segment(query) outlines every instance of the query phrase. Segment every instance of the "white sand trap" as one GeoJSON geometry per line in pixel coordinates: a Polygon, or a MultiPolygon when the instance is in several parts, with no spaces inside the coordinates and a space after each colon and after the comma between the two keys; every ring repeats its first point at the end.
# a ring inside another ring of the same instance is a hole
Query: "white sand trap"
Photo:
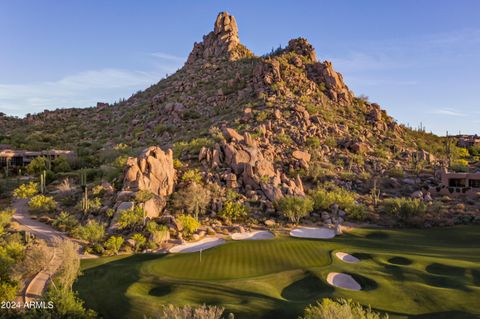
{"type": "Polygon", "coordinates": [[[337,258],[338,258],[344,262],[349,263],[356,263],[360,261],[361,260],[349,254],[342,252],[338,252],[335,254],[337,258]]]}
{"type": "Polygon", "coordinates": [[[212,237],[208,237],[203,239],[196,242],[187,243],[179,245],[173,247],[168,251],[171,253],[180,253],[197,252],[201,250],[205,250],[225,243],[225,240],[221,238],[212,237]]]}
{"type": "Polygon", "coordinates": [[[346,289],[353,290],[361,290],[361,286],[360,285],[352,276],[345,274],[342,273],[330,272],[327,277],[327,281],[330,285],[346,289]]]}
{"type": "Polygon", "coordinates": [[[251,231],[253,232],[235,233],[230,236],[234,240],[255,240],[270,239],[276,237],[271,232],[267,231],[251,231]]]}
{"type": "Polygon", "coordinates": [[[331,229],[324,227],[300,227],[295,229],[290,232],[290,236],[295,237],[305,238],[326,239],[330,239],[334,237],[335,237],[335,231],[331,229]]]}

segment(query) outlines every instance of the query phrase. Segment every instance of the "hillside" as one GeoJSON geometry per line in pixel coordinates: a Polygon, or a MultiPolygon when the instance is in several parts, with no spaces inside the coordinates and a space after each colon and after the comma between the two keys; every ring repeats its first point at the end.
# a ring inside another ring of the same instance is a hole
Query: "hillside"
{"type": "MultiPolygon", "coordinates": [[[[77,152],[79,159],[72,168],[102,167],[102,171],[96,175],[121,187],[121,177],[110,171],[105,172],[105,166],[125,167],[124,153],[135,157],[148,146],[157,145],[164,150],[172,147],[175,160],[183,162],[182,167],[177,167],[179,177],[189,168],[198,168],[205,182],[235,189],[252,201],[254,206],[261,211],[274,212],[272,203],[285,195],[305,195],[308,190],[326,182],[326,188],[335,185],[368,197],[373,187],[386,196],[407,196],[422,187],[435,184],[432,174],[421,177],[412,167],[420,161],[433,166],[433,158],[442,156],[443,144],[439,137],[410,129],[400,125],[377,104],[355,96],[329,61],[317,61],[315,49],[303,38],[291,39],[286,47],[264,56],[256,56],[240,42],[236,18],[224,12],[218,15],[213,31],[204,36],[202,41],[195,44],[184,66],[171,76],[119,103],[112,105],[100,103],[96,107],[80,109],[75,108],[46,111],[19,119],[0,117],[0,143],[27,149],[67,148],[77,152]]],[[[147,158],[161,152],[153,149],[141,155],[147,158]]],[[[130,163],[126,168],[140,169],[141,165],[130,163]]]]}

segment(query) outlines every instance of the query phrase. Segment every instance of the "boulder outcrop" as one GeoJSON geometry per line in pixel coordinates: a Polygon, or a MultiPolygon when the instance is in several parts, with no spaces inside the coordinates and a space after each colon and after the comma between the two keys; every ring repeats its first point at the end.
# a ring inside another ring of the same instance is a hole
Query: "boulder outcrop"
{"type": "Polygon", "coordinates": [[[173,193],[176,177],[176,172],[173,163],[173,152],[169,149],[166,153],[156,146],[152,146],[143,151],[139,158],[128,158],[123,183],[123,191],[128,191],[137,192],[143,190],[149,191],[155,196],[145,204],[145,209],[148,217],[157,217],[161,212],[165,206],[167,197],[173,193]]]}

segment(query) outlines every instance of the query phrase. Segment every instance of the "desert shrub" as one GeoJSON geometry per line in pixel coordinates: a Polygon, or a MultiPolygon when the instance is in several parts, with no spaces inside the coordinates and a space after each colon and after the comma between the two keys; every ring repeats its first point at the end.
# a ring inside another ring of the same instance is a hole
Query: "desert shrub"
{"type": "Polygon", "coordinates": [[[173,165],[175,169],[180,169],[184,167],[184,165],[180,160],[176,159],[173,160],[173,165]]]}
{"type": "Polygon", "coordinates": [[[198,184],[200,184],[202,180],[202,177],[200,171],[197,169],[189,169],[183,174],[181,180],[185,182],[194,182],[198,184]]]}
{"type": "Polygon", "coordinates": [[[11,220],[15,212],[15,209],[6,208],[8,209],[1,210],[0,213],[0,236],[4,231],[4,230],[11,222],[11,220]]]}
{"type": "Polygon", "coordinates": [[[177,218],[177,223],[179,223],[180,227],[181,228],[184,235],[189,236],[195,232],[200,226],[200,224],[198,220],[191,216],[187,215],[179,215],[177,218]]]}
{"type": "Polygon", "coordinates": [[[318,188],[308,193],[313,200],[314,204],[314,208],[318,210],[329,210],[333,204],[337,204],[341,210],[347,210],[352,207],[356,205],[356,194],[342,188],[336,188],[330,191],[326,189],[322,188],[318,188]]]}
{"type": "Polygon", "coordinates": [[[218,212],[218,216],[226,220],[231,221],[235,221],[239,219],[245,218],[248,214],[248,210],[246,206],[241,203],[232,201],[231,200],[227,200],[223,205],[222,209],[218,212]]]}
{"type": "Polygon", "coordinates": [[[124,240],[122,237],[118,236],[112,236],[104,243],[105,249],[110,253],[108,254],[117,255],[122,246],[124,242],[124,240]]]}
{"type": "Polygon", "coordinates": [[[403,198],[391,198],[383,200],[381,207],[381,211],[389,215],[397,217],[402,220],[407,221],[414,217],[422,217],[426,213],[427,209],[427,205],[423,201],[419,199],[403,198]]]}
{"type": "Polygon", "coordinates": [[[224,309],[220,307],[216,306],[206,306],[206,305],[195,307],[188,305],[182,307],[176,306],[169,304],[161,307],[160,310],[154,318],[159,319],[220,319],[223,317],[224,309]]]}
{"type": "Polygon", "coordinates": [[[73,182],[70,178],[66,177],[68,178],[64,178],[60,184],[56,187],[59,192],[63,193],[67,193],[72,191],[75,190],[75,186],[73,182]]]}
{"type": "Polygon", "coordinates": [[[404,177],[404,171],[402,167],[396,167],[389,169],[386,173],[389,177],[402,178],[404,177]]]}
{"type": "Polygon", "coordinates": [[[154,197],[154,195],[151,191],[147,190],[139,190],[135,195],[135,201],[138,203],[144,203],[148,201],[154,197]]]}
{"type": "Polygon", "coordinates": [[[310,214],[313,209],[314,205],[313,201],[308,197],[301,197],[287,196],[275,202],[277,209],[281,211],[284,216],[288,218],[292,222],[298,225],[300,219],[310,214]]]}
{"type": "Polygon", "coordinates": [[[93,244],[96,244],[103,240],[105,236],[105,230],[104,226],[99,223],[95,221],[90,221],[87,225],[83,226],[79,225],[72,230],[72,236],[80,239],[85,240],[93,244]]]}
{"type": "Polygon", "coordinates": [[[135,252],[137,252],[141,250],[145,245],[147,240],[146,239],[143,235],[139,233],[136,233],[131,237],[135,244],[135,252]]]}
{"type": "Polygon", "coordinates": [[[13,192],[13,196],[18,199],[24,199],[29,198],[35,195],[38,191],[38,184],[34,182],[30,182],[27,184],[23,184],[17,187],[13,192]]]}
{"type": "Polygon", "coordinates": [[[321,146],[321,142],[319,138],[317,137],[308,137],[306,140],[306,145],[312,148],[319,148],[321,146]]]}
{"type": "Polygon", "coordinates": [[[79,224],[76,218],[68,213],[64,211],[62,211],[56,218],[53,222],[52,225],[56,228],[63,232],[68,231],[70,231],[79,224]]]}
{"type": "Polygon", "coordinates": [[[316,305],[310,305],[306,308],[303,317],[300,319],[387,319],[389,318],[387,314],[383,315],[372,310],[370,306],[364,307],[358,303],[356,303],[351,300],[340,299],[336,300],[325,298],[321,302],[317,301],[316,305]]]}
{"type": "Polygon", "coordinates": [[[198,154],[201,149],[203,146],[208,147],[212,147],[214,144],[214,140],[210,138],[202,137],[200,138],[195,138],[188,142],[182,141],[178,142],[173,145],[173,151],[176,157],[178,157],[185,153],[192,154],[198,154]]]}
{"type": "Polygon", "coordinates": [[[55,173],[72,171],[71,170],[71,167],[68,161],[65,157],[61,157],[61,156],[52,161],[52,168],[55,173]]]}
{"type": "Polygon", "coordinates": [[[290,136],[285,133],[280,133],[275,136],[275,138],[276,142],[280,144],[290,145],[294,142],[293,141],[290,136]]]}
{"type": "Polygon", "coordinates": [[[457,172],[468,172],[468,161],[463,159],[458,159],[454,161],[453,161],[450,168],[454,171],[457,172]]]}
{"type": "Polygon", "coordinates": [[[221,142],[225,141],[225,140],[224,136],[222,132],[218,127],[214,126],[213,126],[209,128],[209,133],[210,135],[215,141],[220,143],[221,142]]]}
{"type": "Polygon", "coordinates": [[[53,210],[57,207],[57,205],[56,201],[52,197],[41,195],[37,195],[33,197],[32,197],[28,203],[28,205],[31,210],[32,211],[36,213],[45,213],[49,212],[53,210]]]}
{"type": "Polygon", "coordinates": [[[127,229],[134,229],[140,225],[142,224],[145,214],[143,208],[139,206],[135,206],[134,208],[127,210],[123,211],[119,214],[118,223],[118,227],[120,230],[127,229]]]}
{"type": "Polygon", "coordinates": [[[202,185],[193,182],[186,187],[176,192],[173,197],[173,203],[176,208],[181,210],[185,210],[190,213],[195,215],[198,220],[198,215],[204,212],[211,199],[211,194],[209,190],[202,185]]]}
{"type": "Polygon", "coordinates": [[[115,159],[112,164],[115,167],[119,169],[124,169],[126,167],[127,159],[128,161],[128,156],[126,155],[122,155],[115,158],[115,159]]]}
{"type": "Polygon", "coordinates": [[[47,170],[48,165],[47,160],[45,157],[36,157],[27,165],[26,169],[29,174],[34,175],[39,174],[45,170],[47,170]]]}
{"type": "Polygon", "coordinates": [[[347,216],[350,219],[361,221],[363,221],[367,219],[368,215],[368,210],[366,206],[362,204],[358,204],[350,207],[346,210],[347,216]]]}

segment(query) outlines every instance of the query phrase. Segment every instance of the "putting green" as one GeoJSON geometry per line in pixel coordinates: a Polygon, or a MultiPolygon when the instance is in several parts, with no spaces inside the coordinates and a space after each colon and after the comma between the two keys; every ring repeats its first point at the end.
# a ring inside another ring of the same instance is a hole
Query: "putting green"
{"type": "Polygon", "coordinates": [[[168,255],[146,255],[120,256],[82,261],[83,274],[74,287],[88,306],[107,318],[142,318],[154,313],[163,304],[217,304],[234,313],[236,318],[296,318],[302,313],[305,306],[324,297],[337,297],[350,298],[363,304],[370,304],[375,309],[389,312],[392,318],[480,318],[480,226],[462,226],[461,227],[425,230],[383,230],[363,229],[329,240],[295,239],[286,237],[257,241],[234,241],[202,252],[201,261],[199,253],[168,255]],[[362,291],[350,291],[328,285],[326,278],[329,272],[340,272],[351,274],[362,286],[362,291]],[[334,256],[338,250],[358,257],[362,261],[355,264],[344,263],[334,256]]]}

